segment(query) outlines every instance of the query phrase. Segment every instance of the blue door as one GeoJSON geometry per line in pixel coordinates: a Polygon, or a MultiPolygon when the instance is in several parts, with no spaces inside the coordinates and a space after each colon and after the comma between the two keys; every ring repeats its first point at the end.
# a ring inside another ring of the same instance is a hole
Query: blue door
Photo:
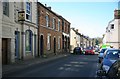
{"type": "Polygon", "coordinates": [[[20,49],[19,44],[19,34],[21,34],[17,31],[15,31],[15,58],[18,59],[19,57],[19,47],[20,49]]]}

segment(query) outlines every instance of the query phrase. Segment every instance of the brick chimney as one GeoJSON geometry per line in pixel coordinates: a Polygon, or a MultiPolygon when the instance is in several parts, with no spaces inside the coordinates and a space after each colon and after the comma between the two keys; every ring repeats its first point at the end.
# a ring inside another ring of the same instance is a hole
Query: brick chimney
{"type": "Polygon", "coordinates": [[[120,10],[114,10],[114,19],[120,19],[120,10]]]}

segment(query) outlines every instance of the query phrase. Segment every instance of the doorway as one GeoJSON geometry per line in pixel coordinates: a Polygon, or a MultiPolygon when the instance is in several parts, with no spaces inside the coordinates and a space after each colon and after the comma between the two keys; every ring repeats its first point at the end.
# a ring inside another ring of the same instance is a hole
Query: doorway
{"type": "Polygon", "coordinates": [[[44,53],[43,49],[44,51],[44,44],[43,35],[41,35],[40,38],[40,55],[43,56],[43,51],[44,53]]]}
{"type": "Polygon", "coordinates": [[[36,53],[36,35],[34,35],[34,56],[36,57],[37,56],[36,53]]]}
{"type": "Polygon", "coordinates": [[[20,38],[20,33],[17,31],[15,31],[15,59],[19,59],[19,52],[20,44],[19,43],[20,41],[19,36],[20,38]]]}
{"type": "Polygon", "coordinates": [[[54,38],[54,54],[56,54],[56,38],[54,38]]]}
{"type": "Polygon", "coordinates": [[[7,39],[3,38],[2,41],[2,64],[7,64],[8,62],[7,52],[7,48],[8,44],[7,46],[8,42],[7,44],[7,39]]]}

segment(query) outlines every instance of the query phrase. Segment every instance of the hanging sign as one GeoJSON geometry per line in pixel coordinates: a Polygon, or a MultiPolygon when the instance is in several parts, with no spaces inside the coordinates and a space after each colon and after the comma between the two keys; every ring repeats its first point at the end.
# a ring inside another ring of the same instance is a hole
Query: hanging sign
{"type": "Polygon", "coordinates": [[[18,14],[18,21],[25,21],[25,11],[19,11],[18,14]]]}

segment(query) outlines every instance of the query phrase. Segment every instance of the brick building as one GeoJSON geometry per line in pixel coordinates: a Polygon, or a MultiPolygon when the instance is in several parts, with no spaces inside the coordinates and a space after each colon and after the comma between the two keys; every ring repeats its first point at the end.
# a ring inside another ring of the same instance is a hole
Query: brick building
{"type": "Polygon", "coordinates": [[[39,30],[38,29],[39,38],[38,36],[39,44],[38,42],[39,46],[38,44],[39,51],[39,55],[43,56],[44,55],[56,54],[62,52],[62,45],[63,47],[62,42],[62,22],[63,18],[60,18],[62,17],[51,10],[51,7],[47,7],[45,4],[45,6],[42,4],[38,2],[38,16],[39,30]]]}
{"type": "Polygon", "coordinates": [[[66,19],[61,16],[60,17],[62,20],[62,51],[68,53],[66,52],[70,52],[70,22],[66,20],[66,19]]]}

